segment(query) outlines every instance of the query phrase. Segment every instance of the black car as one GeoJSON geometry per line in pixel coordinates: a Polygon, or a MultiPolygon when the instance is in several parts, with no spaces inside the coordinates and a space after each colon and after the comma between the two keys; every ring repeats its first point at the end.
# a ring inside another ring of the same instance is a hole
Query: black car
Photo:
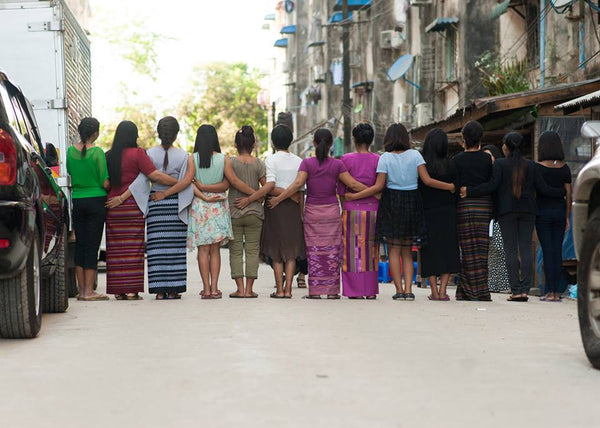
{"type": "Polygon", "coordinates": [[[69,202],[54,180],[50,166],[46,162],[43,148],[31,106],[18,87],[9,81],[6,75],[0,71],[0,336],[7,338],[31,338],[37,335],[41,327],[41,312],[65,312],[68,306],[67,237],[69,226],[69,202]]]}

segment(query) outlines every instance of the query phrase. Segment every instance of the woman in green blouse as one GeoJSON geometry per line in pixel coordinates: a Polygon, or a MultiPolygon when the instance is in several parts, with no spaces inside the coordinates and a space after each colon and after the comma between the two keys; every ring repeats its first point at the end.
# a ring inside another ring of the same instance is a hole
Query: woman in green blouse
{"type": "Polygon", "coordinates": [[[70,146],[67,152],[67,170],[71,177],[73,208],[73,222],[76,239],[75,260],[77,281],[79,289],[78,300],[91,301],[108,300],[107,296],[94,292],[93,288],[97,270],[98,252],[103,232],[106,214],[106,198],[109,185],[107,167],[105,155],[102,149],[93,145],[99,134],[99,122],[96,118],[87,117],[82,120],[78,127],[81,142],[70,146]]]}

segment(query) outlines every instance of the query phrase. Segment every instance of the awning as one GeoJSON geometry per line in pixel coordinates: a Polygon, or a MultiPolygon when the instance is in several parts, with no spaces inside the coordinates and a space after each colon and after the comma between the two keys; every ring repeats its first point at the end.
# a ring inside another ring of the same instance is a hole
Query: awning
{"type": "MultiPolygon", "coordinates": [[[[371,6],[372,2],[371,0],[348,0],[348,9],[351,10],[357,10],[366,8],[371,6]]],[[[335,4],[333,10],[338,11],[342,10],[343,5],[343,1],[341,0],[337,0],[335,4]]]]}
{"type": "Polygon", "coordinates": [[[273,13],[271,14],[269,14],[265,15],[264,20],[267,21],[275,21],[276,17],[277,16],[273,13]]]}
{"type": "Polygon", "coordinates": [[[321,46],[325,44],[325,41],[321,40],[318,41],[310,42],[307,47],[314,47],[321,46]]]}
{"type": "Polygon", "coordinates": [[[554,109],[555,111],[562,110],[564,114],[569,114],[584,108],[600,105],[600,90],[599,90],[563,103],[555,106],[554,109]]]}
{"type": "MultiPolygon", "coordinates": [[[[328,21],[328,24],[334,24],[340,22],[342,22],[344,20],[343,15],[341,12],[337,12],[333,14],[332,14],[328,21]]],[[[352,12],[349,12],[348,16],[348,20],[351,21],[352,21],[352,12]]]]}
{"type": "Polygon", "coordinates": [[[510,4],[511,0],[506,0],[501,3],[495,6],[492,11],[490,15],[490,19],[495,19],[502,15],[502,14],[506,13],[510,4]]]}
{"type": "Polygon", "coordinates": [[[444,18],[438,18],[426,27],[426,33],[433,32],[438,32],[445,31],[455,25],[460,20],[456,17],[448,17],[444,18]]]}
{"type": "Polygon", "coordinates": [[[281,28],[280,33],[283,34],[295,34],[296,32],[296,25],[289,25],[281,28]]]}
{"type": "Polygon", "coordinates": [[[283,39],[279,39],[274,43],[274,47],[287,48],[288,46],[288,39],[286,38],[281,38],[283,39]]]}
{"type": "Polygon", "coordinates": [[[368,80],[370,81],[363,81],[352,84],[351,87],[353,89],[361,88],[364,87],[367,92],[372,90],[374,85],[374,81],[368,80]]]}

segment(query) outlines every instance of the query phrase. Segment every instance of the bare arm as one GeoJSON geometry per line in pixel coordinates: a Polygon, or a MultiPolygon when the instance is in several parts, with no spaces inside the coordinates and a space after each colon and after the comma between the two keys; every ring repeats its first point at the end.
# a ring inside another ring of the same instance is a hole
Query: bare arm
{"type": "Polygon", "coordinates": [[[345,171],[347,172],[343,172],[338,175],[338,179],[345,185],[352,190],[356,192],[359,192],[363,190],[367,189],[367,186],[359,182],[352,177],[349,172],[345,171]]]}
{"type": "Polygon", "coordinates": [[[437,180],[430,177],[424,164],[418,166],[417,170],[418,170],[419,177],[424,184],[429,187],[435,188],[441,190],[447,190],[454,193],[455,187],[453,183],[449,183],[437,180]]]}
{"type": "Polygon", "coordinates": [[[354,200],[367,198],[381,192],[385,187],[387,179],[387,173],[378,173],[376,181],[374,185],[363,190],[357,193],[347,193],[345,197],[347,201],[348,200],[354,200]]]}
{"type": "Polygon", "coordinates": [[[298,192],[301,187],[305,185],[308,176],[307,172],[303,171],[299,171],[296,178],[293,183],[289,186],[279,195],[275,197],[270,199],[269,203],[269,207],[272,208],[276,207],[279,203],[288,198],[297,192],[298,192]]]}
{"type": "Polygon", "coordinates": [[[160,171],[156,170],[151,173],[148,176],[149,179],[154,182],[157,182],[164,185],[171,186],[177,184],[178,180],[160,171]]]}
{"type": "Polygon", "coordinates": [[[230,185],[229,181],[224,177],[221,183],[213,184],[204,184],[197,180],[194,183],[196,188],[201,191],[216,193],[221,193],[226,191],[229,189],[230,185]]]}
{"type": "Polygon", "coordinates": [[[239,191],[248,195],[251,195],[256,191],[238,178],[234,171],[229,158],[226,157],[225,160],[224,174],[227,179],[231,184],[233,186],[239,191]]]}
{"type": "Polygon", "coordinates": [[[105,206],[109,208],[114,208],[120,205],[132,195],[132,194],[128,187],[121,195],[117,196],[114,197],[107,201],[106,205],[105,206]]]}
{"type": "Polygon", "coordinates": [[[109,191],[110,189],[110,183],[109,179],[105,179],[107,180],[104,180],[103,185],[104,190],[109,191]]]}
{"type": "Polygon", "coordinates": [[[194,167],[194,163],[192,157],[188,157],[186,174],[183,179],[177,182],[177,184],[162,192],[156,192],[151,196],[152,200],[157,201],[161,200],[167,197],[180,192],[190,185],[195,173],[194,167]]]}

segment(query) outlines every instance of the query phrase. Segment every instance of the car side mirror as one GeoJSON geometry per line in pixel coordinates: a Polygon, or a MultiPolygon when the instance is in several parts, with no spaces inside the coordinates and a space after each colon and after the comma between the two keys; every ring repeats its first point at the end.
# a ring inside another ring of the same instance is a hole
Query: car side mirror
{"type": "Polygon", "coordinates": [[[45,159],[47,166],[51,167],[58,166],[59,164],[58,153],[55,146],[51,143],[46,143],[45,154],[45,159]]]}

